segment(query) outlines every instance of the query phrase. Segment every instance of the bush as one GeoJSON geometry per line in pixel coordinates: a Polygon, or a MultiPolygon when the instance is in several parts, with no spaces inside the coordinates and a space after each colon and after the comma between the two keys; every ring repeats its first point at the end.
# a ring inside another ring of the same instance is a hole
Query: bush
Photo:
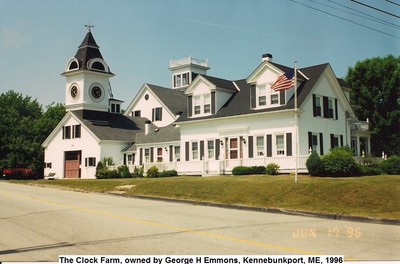
{"type": "Polygon", "coordinates": [[[274,163],[271,163],[267,165],[265,169],[266,174],[271,175],[278,175],[278,173],[280,166],[278,164],[274,163]]]}
{"type": "Polygon", "coordinates": [[[143,177],[144,175],[144,168],[143,166],[137,167],[135,165],[134,172],[133,171],[132,175],[134,178],[140,177],[143,177]]]}
{"type": "Polygon", "coordinates": [[[350,148],[346,147],[338,147],[331,149],[329,154],[324,155],[321,159],[324,171],[323,175],[336,177],[341,176],[351,176],[355,175],[356,171],[356,162],[353,157],[350,148]]]}
{"type": "Polygon", "coordinates": [[[354,174],[358,176],[368,176],[379,175],[383,173],[382,169],[379,168],[379,167],[368,165],[356,164],[355,168],[355,172],[354,174]]]}
{"type": "Polygon", "coordinates": [[[382,161],[379,167],[383,170],[384,173],[394,175],[400,175],[400,156],[392,156],[386,159],[387,160],[382,161]]]}
{"type": "Polygon", "coordinates": [[[158,175],[158,177],[171,177],[178,176],[178,174],[176,170],[169,170],[161,172],[158,175]]]}
{"type": "Polygon", "coordinates": [[[129,169],[126,165],[122,165],[117,168],[118,172],[118,174],[119,174],[121,178],[131,178],[132,176],[130,172],[129,173],[129,169]]]}
{"type": "Polygon", "coordinates": [[[154,178],[158,177],[158,173],[159,171],[157,167],[155,166],[153,166],[148,169],[146,174],[148,178],[154,178]]]}
{"type": "Polygon", "coordinates": [[[253,166],[252,168],[251,166],[252,174],[266,174],[266,167],[264,166],[253,166]]]}
{"type": "Polygon", "coordinates": [[[121,178],[121,176],[118,171],[119,170],[110,170],[107,175],[107,178],[110,179],[121,178]]]}
{"type": "Polygon", "coordinates": [[[247,175],[252,174],[252,169],[251,167],[243,166],[238,166],[233,168],[232,173],[234,175],[247,175]]]}
{"type": "Polygon", "coordinates": [[[323,174],[323,165],[320,157],[317,153],[316,151],[312,151],[306,162],[306,166],[308,171],[311,176],[318,176],[323,174]]]}
{"type": "Polygon", "coordinates": [[[103,162],[100,161],[97,163],[95,175],[97,179],[106,179],[108,177],[108,173],[109,171],[107,167],[103,162]]]}

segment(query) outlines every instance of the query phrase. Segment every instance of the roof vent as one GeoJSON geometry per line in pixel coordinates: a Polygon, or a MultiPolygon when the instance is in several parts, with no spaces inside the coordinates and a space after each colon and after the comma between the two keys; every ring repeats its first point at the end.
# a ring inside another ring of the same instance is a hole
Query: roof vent
{"type": "Polygon", "coordinates": [[[263,54],[262,57],[262,61],[267,61],[272,62],[273,57],[272,54],[268,53],[267,54],[263,54]]]}

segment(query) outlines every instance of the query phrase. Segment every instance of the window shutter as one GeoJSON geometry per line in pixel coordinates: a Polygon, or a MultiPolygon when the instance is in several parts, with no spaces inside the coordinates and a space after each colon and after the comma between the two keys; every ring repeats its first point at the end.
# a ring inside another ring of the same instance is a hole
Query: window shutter
{"type": "Polygon", "coordinates": [[[287,133],[286,136],[286,144],[287,152],[287,156],[292,156],[292,133],[287,133]]]}
{"type": "Polygon", "coordinates": [[[280,105],[285,105],[286,101],[285,103],[285,90],[281,91],[280,92],[280,105]]]}
{"type": "Polygon", "coordinates": [[[220,139],[215,139],[215,156],[216,154],[215,159],[218,160],[219,160],[220,152],[220,139]]]}
{"type": "Polygon", "coordinates": [[[143,163],[143,150],[141,147],[139,152],[140,152],[139,156],[140,154],[139,159],[139,165],[142,165],[143,163]]]}
{"type": "Polygon", "coordinates": [[[272,136],[271,134],[267,134],[266,139],[266,143],[267,157],[272,157],[272,136]]]}
{"type": "Polygon", "coordinates": [[[324,151],[322,150],[324,150],[323,143],[323,134],[321,133],[319,133],[320,143],[320,155],[324,155],[324,151]]]}
{"type": "Polygon", "coordinates": [[[187,99],[188,97],[187,101],[188,99],[188,110],[187,108],[188,113],[188,117],[191,117],[192,115],[192,96],[188,96],[187,99]]]}
{"type": "Polygon", "coordinates": [[[88,158],[85,158],[85,167],[89,166],[88,165],[88,158]]]}
{"type": "Polygon", "coordinates": [[[255,85],[251,85],[250,90],[250,95],[251,105],[251,109],[255,109],[256,107],[256,87],[255,85]]]}
{"type": "Polygon", "coordinates": [[[342,144],[344,144],[343,139],[343,135],[340,135],[340,144],[343,148],[344,145],[342,144]]]}
{"type": "Polygon", "coordinates": [[[214,114],[216,113],[216,106],[215,102],[216,100],[216,96],[215,92],[211,92],[211,113],[214,114]]]}
{"type": "Polygon", "coordinates": [[[325,118],[329,118],[328,103],[328,97],[324,96],[323,97],[323,117],[325,118]]]}
{"type": "Polygon", "coordinates": [[[338,102],[336,97],[335,100],[335,119],[338,120],[338,102]]]}
{"type": "Polygon", "coordinates": [[[154,161],[154,149],[152,146],[150,149],[150,162],[153,163],[154,161]]]}
{"type": "Polygon", "coordinates": [[[63,126],[62,129],[62,139],[65,139],[65,126],[63,126]]]}
{"type": "Polygon", "coordinates": [[[159,109],[159,121],[162,121],[162,114],[163,110],[162,112],[163,108],[161,106],[159,109]]]}
{"type": "Polygon", "coordinates": [[[156,121],[155,120],[155,110],[153,107],[152,112],[152,122],[156,121]]]}
{"type": "Polygon", "coordinates": [[[317,95],[313,94],[313,116],[316,117],[317,116],[316,103],[316,96],[317,95]]]}
{"type": "Polygon", "coordinates": [[[200,141],[200,160],[202,160],[204,156],[204,141],[200,141]]]}
{"type": "Polygon", "coordinates": [[[330,134],[330,142],[331,148],[334,148],[334,143],[333,145],[334,139],[334,134],[330,134]]]}
{"type": "Polygon", "coordinates": [[[171,144],[169,147],[169,161],[172,162],[173,162],[173,147],[171,144]]]}
{"type": "Polygon", "coordinates": [[[185,160],[188,161],[189,161],[189,142],[185,142],[185,160]]]}
{"type": "Polygon", "coordinates": [[[249,136],[248,139],[248,154],[249,158],[253,158],[254,157],[253,142],[253,136],[249,136]]]}
{"type": "Polygon", "coordinates": [[[310,149],[311,148],[312,150],[312,132],[308,132],[308,148],[310,149]]]}

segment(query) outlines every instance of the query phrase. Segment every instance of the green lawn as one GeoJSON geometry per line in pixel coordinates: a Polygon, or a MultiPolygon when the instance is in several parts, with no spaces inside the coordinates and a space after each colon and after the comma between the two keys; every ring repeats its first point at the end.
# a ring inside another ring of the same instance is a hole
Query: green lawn
{"type": "Polygon", "coordinates": [[[379,176],[344,178],[318,178],[306,176],[299,176],[298,184],[294,182],[294,176],[232,176],[200,177],[182,177],[149,179],[145,178],[129,179],[89,180],[59,180],[21,181],[24,183],[55,186],[77,190],[100,192],[110,192],[115,191],[117,186],[135,185],[123,195],[132,196],[147,196],[223,204],[238,205],[265,208],[275,208],[306,212],[323,213],[347,216],[358,216],[379,219],[391,219],[400,220],[400,176],[389,176],[385,175],[379,176]]]}

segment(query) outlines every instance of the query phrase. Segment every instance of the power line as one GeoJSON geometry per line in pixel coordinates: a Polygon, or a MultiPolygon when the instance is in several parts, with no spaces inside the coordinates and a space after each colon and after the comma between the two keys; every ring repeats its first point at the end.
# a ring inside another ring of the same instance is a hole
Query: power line
{"type": "Polygon", "coordinates": [[[328,15],[334,17],[348,22],[374,31],[389,36],[399,39],[400,39],[399,37],[383,31],[367,26],[357,22],[353,21],[349,19],[338,16],[322,10],[305,4],[298,2],[294,0],[288,0],[290,1],[297,4],[302,5],[309,8],[314,10],[328,15]]]}
{"type": "Polygon", "coordinates": [[[397,18],[400,18],[400,16],[396,15],[386,11],[372,6],[367,4],[365,4],[355,0],[351,0],[351,1],[363,6],[367,7],[372,9],[386,14],[397,18]]]}
{"type": "MultiPolygon", "coordinates": [[[[385,25],[394,27],[395,28],[400,28],[400,25],[395,24],[382,19],[366,13],[362,12],[358,10],[344,5],[336,2],[332,0],[327,0],[327,1],[339,6],[340,6],[353,11],[362,15],[354,14],[354,13],[342,10],[344,12],[352,14],[366,19],[371,19],[369,20],[374,21],[385,25]]],[[[338,10],[340,10],[339,8],[338,10]]]]}
{"type": "Polygon", "coordinates": [[[395,5],[400,6],[400,4],[397,3],[389,0],[385,0],[385,1],[395,5]]]}

